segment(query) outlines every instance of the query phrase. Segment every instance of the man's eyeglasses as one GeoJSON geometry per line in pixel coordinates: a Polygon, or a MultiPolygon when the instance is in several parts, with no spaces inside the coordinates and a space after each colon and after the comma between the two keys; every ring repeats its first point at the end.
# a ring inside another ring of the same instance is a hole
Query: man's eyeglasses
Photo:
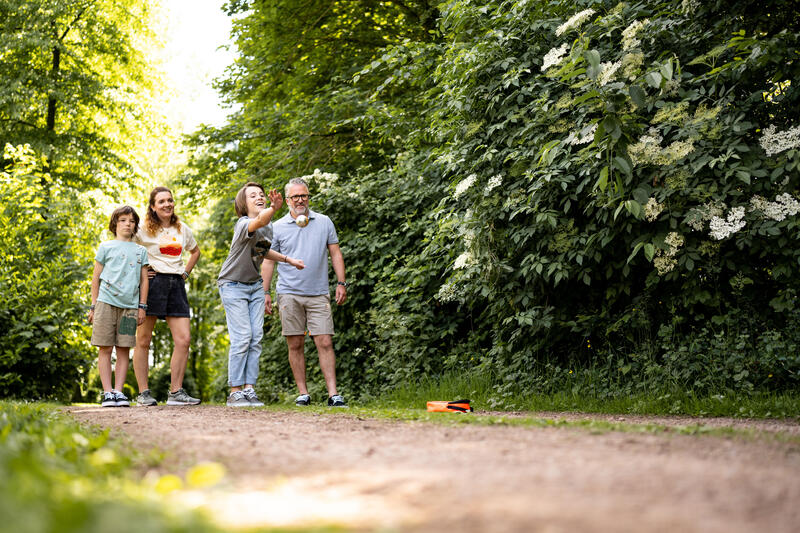
{"type": "Polygon", "coordinates": [[[305,201],[309,199],[311,195],[307,194],[301,194],[297,195],[289,196],[288,198],[294,201],[305,201]]]}

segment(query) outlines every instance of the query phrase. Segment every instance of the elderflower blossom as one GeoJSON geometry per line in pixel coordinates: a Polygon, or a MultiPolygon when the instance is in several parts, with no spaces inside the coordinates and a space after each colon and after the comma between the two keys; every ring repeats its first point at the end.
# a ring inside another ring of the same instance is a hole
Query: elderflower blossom
{"type": "Polygon", "coordinates": [[[782,221],[788,216],[793,216],[800,212],[800,202],[791,195],[787,193],[783,193],[775,198],[775,202],[770,202],[760,196],[754,196],[751,200],[751,206],[752,210],[757,210],[762,212],[764,217],[777,221],[782,221]]]}
{"type": "Polygon", "coordinates": [[[771,156],[777,154],[786,150],[795,148],[800,146],[800,126],[792,128],[783,132],[777,132],[776,125],[771,125],[763,131],[763,135],[759,142],[762,147],[766,152],[767,156],[771,156]]]}
{"type": "Polygon", "coordinates": [[[694,145],[692,140],[686,141],[675,141],[665,148],[661,147],[662,138],[655,128],[651,128],[648,134],[642,136],[638,142],[628,146],[628,154],[635,165],[648,163],[663,166],[671,164],[683,158],[694,150],[694,145]]]}
{"type": "Polygon", "coordinates": [[[593,141],[595,133],[597,129],[597,123],[596,123],[586,126],[577,132],[572,132],[568,138],[570,145],[580,145],[589,143],[593,141]]]}
{"type": "Polygon", "coordinates": [[[491,191],[496,188],[502,185],[503,177],[499,174],[494,176],[488,181],[487,187],[487,191],[491,191]]]}
{"type": "Polygon", "coordinates": [[[640,52],[632,52],[624,55],[621,61],[622,63],[621,67],[623,76],[629,80],[633,80],[635,79],[644,60],[644,54],[640,52]]]}
{"type": "Polygon", "coordinates": [[[320,191],[324,191],[330,188],[339,178],[339,174],[323,172],[319,169],[315,169],[313,174],[307,175],[301,177],[304,181],[309,182],[313,181],[317,183],[320,191]]]}
{"type": "Polygon", "coordinates": [[[463,297],[463,290],[453,282],[448,282],[441,286],[436,296],[436,299],[443,303],[457,301],[461,301],[463,297]]]}
{"type": "Polygon", "coordinates": [[[742,205],[731,209],[726,219],[716,216],[712,217],[709,224],[710,230],[709,236],[717,240],[721,240],[726,238],[744,228],[747,223],[743,220],[745,213],[745,209],[742,205]]]}
{"type": "Polygon", "coordinates": [[[474,262],[472,254],[469,252],[464,252],[457,257],[454,263],[454,269],[461,269],[466,267],[470,265],[474,262]]]}
{"type": "Polygon", "coordinates": [[[458,198],[466,192],[473,184],[477,178],[476,174],[471,174],[456,185],[454,196],[458,198]]]}
{"type": "Polygon", "coordinates": [[[659,275],[663,275],[668,273],[673,270],[676,265],[677,265],[677,261],[674,257],[670,257],[665,255],[658,255],[654,258],[653,263],[659,275]]]}
{"type": "Polygon", "coordinates": [[[677,264],[676,256],[679,249],[685,242],[685,238],[677,232],[671,232],[665,237],[664,244],[669,247],[665,250],[657,249],[653,263],[659,275],[663,275],[673,270],[677,264]]]}
{"type": "Polygon", "coordinates": [[[575,14],[556,29],[556,35],[560,36],[570,30],[578,28],[596,12],[592,9],[586,9],[575,14]]]}
{"type": "Polygon", "coordinates": [[[628,50],[639,46],[642,42],[635,37],[641,29],[649,22],[649,19],[645,19],[641,21],[635,21],[628,26],[622,33],[623,39],[622,38],[623,50],[628,50]]]}
{"type": "Polygon", "coordinates": [[[604,86],[610,82],[622,64],[622,61],[618,61],[616,62],[605,62],[600,64],[601,71],[598,77],[598,83],[600,86],[604,86]]]}
{"type": "Polygon", "coordinates": [[[564,42],[560,47],[556,48],[552,48],[543,58],[541,69],[542,73],[552,66],[558,65],[562,60],[569,48],[568,44],[564,42]]]}
{"type": "Polygon", "coordinates": [[[677,232],[670,232],[665,238],[665,244],[671,247],[666,252],[667,255],[672,256],[676,255],[678,250],[685,242],[685,238],[677,232]]]}
{"type": "Polygon", "coordinates": [[[664,205],[657,202],[656,197],[650,197],[648,201],[644,207],[645,217],[648,221],[652,222],[656,220],[658,216],[664,209],[664,205]]]}

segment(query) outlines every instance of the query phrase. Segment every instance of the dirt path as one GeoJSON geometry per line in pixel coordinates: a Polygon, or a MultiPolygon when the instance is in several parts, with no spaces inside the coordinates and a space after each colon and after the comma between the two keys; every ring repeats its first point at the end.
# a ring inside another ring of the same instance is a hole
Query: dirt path
{"type": "MultiPolygon", "coordinates": [[[[127,433],[138,447],[159,447],[168,453],[166,462],[177,474],[200,461],[218,461],[228,468],[227,480],[213,489],[179,496],[188,504],[204,507],[222,524],[241,526],[291,526],[338,524],[350,529],[390,531],[529,532],[618,531],[787,532],[800,530],[800,447],[795,440],[733,438],[626,432],[593,433],[584,429],[462,425],[454,427],[361,418],[347,413],[325,414],[257,409],[236,410],[220,406],[113,409],[75,407],[68,409],[77,420],[127,433]]],[[[797,422],[748,422],[717,419],[708,422],[714,427],[748,427],[799,435],[797,422]]],[[[697,424],[693,419],[650,419],[643,417],[601,417],[612,420],[626,418],[626,423],[697,424]]]]}

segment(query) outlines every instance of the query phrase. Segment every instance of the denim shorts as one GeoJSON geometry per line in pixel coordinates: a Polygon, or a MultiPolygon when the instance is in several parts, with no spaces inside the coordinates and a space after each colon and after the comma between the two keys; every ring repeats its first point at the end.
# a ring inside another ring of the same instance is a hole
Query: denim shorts
{"type": "Polygon", "coordinates": [[[190,310],[184,281],[181,275],[177,274],[170,274],[156,273],[155,277],[149,280],[149,287],[147,303],[148,308],[146,312],[147,316],[155,316],[161,319],[168,317],[190,317],[190,310]]]}

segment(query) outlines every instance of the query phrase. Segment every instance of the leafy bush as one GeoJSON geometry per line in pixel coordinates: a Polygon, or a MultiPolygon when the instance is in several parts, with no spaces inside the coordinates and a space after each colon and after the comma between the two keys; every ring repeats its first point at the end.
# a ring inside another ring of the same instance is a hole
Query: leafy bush
{"type": "Polygon", "coordinates": [[[79,384],[85,380],[96,355],[89,343],[90,331],[86,318],[89,287],[87,276],[93,262],[94,252],[89,243],[94,243],[97,226],[87,214],[91,212],[90,204],[41,171],[34,153],[26,147],[15,148],[8,146],[4,156],[4,167],[0,173],[0,265],[3,275],[0,279],[0,292],[4,299],[0,314],[0,396],[35,399],[50,398],[68,401],[80,393],[79,384]]]}

